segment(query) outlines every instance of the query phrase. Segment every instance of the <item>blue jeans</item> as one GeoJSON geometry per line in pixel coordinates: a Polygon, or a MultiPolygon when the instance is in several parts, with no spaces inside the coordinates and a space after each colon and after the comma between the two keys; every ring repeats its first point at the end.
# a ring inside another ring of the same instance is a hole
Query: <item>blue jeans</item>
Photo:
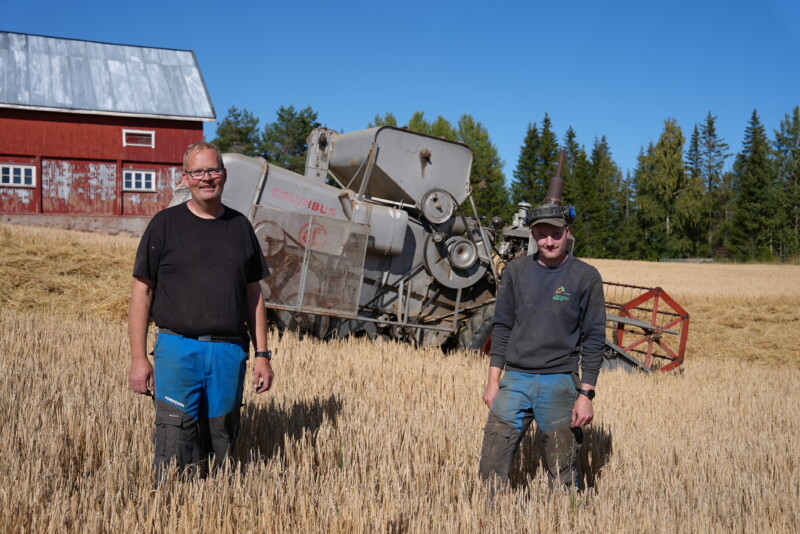
{"type": "Polygon", "coordinates": [[[558,485],[577,486],[578,478],[576,461],[579,443],[582,439],[580,429],[569,428],[579,385],[575,374],[532,374],[506,370],[500,382],[499,390],[489,414],[485,428],[480,467],[480,475],[484,480],[496,475],[505,483],[520,442],[531,423],[535,420],[537,428],[537,444],[540,448],[551,487],[558,485]]]}
{"type": "Polygon", "coordinates": [[[154,439],[155,450],[154,465],[158,481],[168,463],[175,458],[181,470],[193,464],[200,464],[200,469],[205,470],[205,463],[212,454],[221,460],[228,455],[238,431],[239,415],[243,392],[247,356],[246,347],[236,343],[200,341],[161,331],[157,337],[154,354],[154,401],[156,413],[154,439]]]}

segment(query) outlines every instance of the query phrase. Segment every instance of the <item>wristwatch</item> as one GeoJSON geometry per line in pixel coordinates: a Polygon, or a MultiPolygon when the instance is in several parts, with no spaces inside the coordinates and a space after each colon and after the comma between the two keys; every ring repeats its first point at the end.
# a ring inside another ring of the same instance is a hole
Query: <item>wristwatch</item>
{"type": "Polygon", "coordinates": [[[267,360],[271,360],[272,358],[272,353],[271,349],[266,351],[256,351],[255,356],[257,358],[266,358],[267,360]]]}
{"type": "Polygon", "coordinates": [[[595,390],[593,389],[590,390],[582,389],[577,392],[581,395],[587,396],[590,400],[594,399],[595,395],[595,390]]]}

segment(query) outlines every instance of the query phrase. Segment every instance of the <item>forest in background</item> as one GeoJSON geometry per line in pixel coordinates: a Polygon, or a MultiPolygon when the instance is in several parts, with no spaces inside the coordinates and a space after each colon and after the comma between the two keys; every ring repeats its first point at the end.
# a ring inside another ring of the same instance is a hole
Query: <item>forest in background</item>
{"type": "MultiPolygon", "coordinates": [[[[549,115],[529,124],[510,180],[503,173],[504,164],[486,128],[469,114],[463,114],[455,124],[440,116],[430,121],[418,110],[403,124],[390,112],[377,116],[365,127],[394,126],[467,144],[473,151],[471,183],[478,212],[487,222],[497,215],[508,223],[519,201],[537,205],[545,198],[550,178],[555,174],[559,151],[565,151],[564,201],[577,209],[575,253],[581,257],[652,260],[690,258],[708,258],[718,260],[796,262],[800,256],[800,106],[796,106],[782,121],[770,137],[754,109],[743,135],[742,151],[731,154],[727,141],[717,135],[716,118],[711,112],[686,136],[675,119],[667,118],[657,141],[642,147],[634,170],[623,174],[604,135],[595,139],[590,149],[577,142],[577,132],[570,126],[561,140],[557,138],[549,115]]],[[[302,174],[304,170],[307,135],[319,125],[318,114],[310,105],[302,109],[280,106],[275,121],[259,126],[260,119],[247,110],[231,107],[217,128],[215,142],[222,150],[264,157],[267,161],[302,174]]]]}

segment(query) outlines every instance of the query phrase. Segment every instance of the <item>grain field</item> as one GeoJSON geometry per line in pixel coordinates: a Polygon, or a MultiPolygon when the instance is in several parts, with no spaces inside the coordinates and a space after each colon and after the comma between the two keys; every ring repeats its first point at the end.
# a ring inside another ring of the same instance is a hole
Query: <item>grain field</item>
{"type": "Polygon", "coordinates": [[[800,271],[799,266],[662,264],[594,260],[605,279],[664,287],[693,314],[686,363],[676,373],[651,375],[602,372],[595,402],[596,420],[587,430],[582,461],[591,490],[579,496],[550,494],[528,435],[513,474],[515,488],[490,499],[476,477],[485,408],[480,399],[488,362],[475,355],[356,340],[323,343],[288,335],[270,340],[276,351],[274,389],[260,397],[246,390],[242,432],[231,464],[206,479],[182,482],[175,477],[155,491],[150,480],[152,401],[131,393],[126,386],[128,351],[124,313],[136,240],[0,225],[0,444],[0,529],[4,532],[576,532],[800,532],[800,416],[794,406],[794,385],[800,381],[800,360],[796,340],[800,271]]]}

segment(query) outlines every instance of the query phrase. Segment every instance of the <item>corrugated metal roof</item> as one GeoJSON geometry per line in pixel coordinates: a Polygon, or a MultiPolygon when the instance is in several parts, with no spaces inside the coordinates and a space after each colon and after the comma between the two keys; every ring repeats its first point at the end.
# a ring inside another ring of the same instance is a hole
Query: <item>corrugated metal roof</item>
{"type": "Polygon", "coordinates": [[[215,120],[215,112],[193,51],[175,50],[93,42],[6,32],[0,32],[0,107],[13,107],[84,113],[96,113],[206,120],[215,120]]]}

